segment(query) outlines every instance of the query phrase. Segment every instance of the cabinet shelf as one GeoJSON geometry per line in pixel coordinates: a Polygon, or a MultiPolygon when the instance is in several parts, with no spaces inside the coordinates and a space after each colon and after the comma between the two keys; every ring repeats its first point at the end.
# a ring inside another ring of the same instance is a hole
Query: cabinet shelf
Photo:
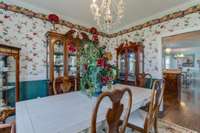
{"type": "Polygon", "coordinates": [[[63,56],[65,54],[62,52],[55,52],[54,55],[59,56],[63,56]]]}
{"type": "Polygon", "coordinates": [[[69,53],[68,56],[77,56],[77,54],[75,53],[69,53]]]}
{"type": "Polygon", "coordinates": [[[10,70],[6,71],[0,71],[0,73],[4,73],[15,72],[14,70],[10,70]]]}
{"type": "Polygon", "coordinates": [[[65,65],[61,64],[55,64],[54,67],[63,67],[65,65]]]}
{"type": "Polygon", "coordinates": [[[8,90],[15,89],[15,86],[3,86],[1,87],[0,88],[0,92],[7,91],[8,90]]]}

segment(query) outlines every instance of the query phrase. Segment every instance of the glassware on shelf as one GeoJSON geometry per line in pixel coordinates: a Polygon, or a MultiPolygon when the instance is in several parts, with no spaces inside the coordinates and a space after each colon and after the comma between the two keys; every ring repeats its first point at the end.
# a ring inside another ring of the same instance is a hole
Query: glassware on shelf
{"type": "Polygon", "coordinates": [[[1,106],[13,107],[15,106],[15,102],[16,96],[15,97],[16,79],[16,72],[15,70],[16,66],[12,64],[15,64],[15,60],[14,57],[10,56],[0,56],[0,87],[0,101],[3,101],[3,105],[1,102],[1,106]]]}
{"type": "Polygon", "coordinates": [[[126,69],[125,64],[125,54],[123,54],[120,56],[119,65],[119,70],[120,70],[119,74],[119,78],[120,80],[124,80],[125,78],[125,67],[126,69]]]}
{"type": "Polygon", "coordinates": [[[69,56],[69,61],[68,65],[71,66],[76,66],[76,56],[69,56]]]}
{"type": "Polygon", "coordinates": [[[64,74],[64,50],[63,52],[64,46],[61,42],[62,41],[56,41],[55,45],[54,46],[54,73],[55,77],[63,76],[64,74]]]}
{"type": "Polygon", "coordinates": [[[54,46],[54,53],[61,54],[63,54],[63,44],[59,41],[58,40],[54,46]]]}
{"type": "Polygon", "coordinates": [[[74,67],[69,67],[69,75],[72,76],[76,76],[77,71],[77,67],[76,66],[74,67]]]}
{"type": "Polygon", "coordinates": [[[57,67],[54,69],[54,73],[55,77],[63,76],[64,72],[63,66],[61,67],[57,66],[59,67],[57,67]]]}
{"type": "Polygon", "coordinates": [[[55,66],[60,66],[64,65],[63,60],[63,56],[60,56],[54,55],[54,60],[55,66]]]}
{"type": "Polygon", "coordinates": [[[128,81],[135,81],[136,80],[135,69],[136,65],[135,67],[136,60],[135,59],[135,54],[132,52],[131,51],[128,55],[128,81]]]}
{"type": "Polygon", "coordinates": [[[77,72],[77,52],[70,52],[69,50],[68,59],[68,71],[70,76],[76,76],[77,72]]]}

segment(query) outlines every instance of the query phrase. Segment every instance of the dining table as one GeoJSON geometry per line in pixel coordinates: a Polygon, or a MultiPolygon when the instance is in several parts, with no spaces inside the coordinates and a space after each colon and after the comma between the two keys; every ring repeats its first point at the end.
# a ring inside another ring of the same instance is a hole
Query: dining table
{"type": "MultiPolygon", "coordinates": [[[[72,92],[58,95],[57,95],[40,98],[25,101],[17,102],[16,105],[16,132],[19,133],[79,133],[86,129],[89,129],[91,124],[91,119],[94,107],[96,103],[98,97],[90,97],[85,93],[81,91],[72,92]]],[[[112,89],[116,89],[129,88],[132,93],[132,104],[131,113],[144,106],[150,101],[151,93],[151,89],[147,89],[133,86],[118,84],[112,85],[112,89]]],[[[101,104],[98,112],[97,119],[97,123],[105,121],[106,109],[112,105],[109,99],[105,99],[101,104]]],[[[128,94],[125,94],[121,102],[124,104],[125,110],[128,103],[128,94]]]]}

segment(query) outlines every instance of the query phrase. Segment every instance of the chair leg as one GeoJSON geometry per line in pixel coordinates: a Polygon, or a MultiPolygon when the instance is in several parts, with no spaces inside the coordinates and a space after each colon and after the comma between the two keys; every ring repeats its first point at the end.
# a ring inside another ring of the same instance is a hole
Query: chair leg
{"type": "Polygon", "coordinates": [[[158,133],[157,122],[157,118],[155,118],[154,125],[154,132],[157,133],[158,133]]]}

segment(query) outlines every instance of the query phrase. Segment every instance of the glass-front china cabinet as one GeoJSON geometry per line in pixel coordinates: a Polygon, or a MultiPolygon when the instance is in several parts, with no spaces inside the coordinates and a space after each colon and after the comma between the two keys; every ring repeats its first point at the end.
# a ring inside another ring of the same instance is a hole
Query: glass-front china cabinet
{"type": "Polygon", "coordinates": [[[118,75],[118,79],[120,83],[128,84],[133,85],[137,85],[139,78],[138,80],[138,75],[144,71],[144,65],[143,60],[144,56],[143,54],[144,46],[140,43],[126,42],[128,43],[122,44],[117,48],[116,49],[117,55],[117,59],[118,75]]]}
{"type": "Polygon", "coordinates": [[[62,76],[64,77],[68,77],[70,81],[71,81],[73,86],[72,87],[73,89],[77,89],[79,87],[77,86],[80,78],[79,70],[79,66],[77,65],[79,57],[78,56],[79,47],[80,39],[76,38],[73,38],[73,33],[61,34],[54,32],[49,32],[47,33],[48,41],[48,62],[49,62],[47,67],[48,72],[49,86],[49,95],[52,95],[53,93],[53,81],[57,78],[62,76]]]}
{"type": "Polygon", "coordinates": [[[7,110],[14,107],[17,100],[18,102],[20,98],[19,85],[19,79],[20,81],[19,74],[19,64],[20,52],[20,48],[0,44],[0,112],[6,109],[7,110]]]}

